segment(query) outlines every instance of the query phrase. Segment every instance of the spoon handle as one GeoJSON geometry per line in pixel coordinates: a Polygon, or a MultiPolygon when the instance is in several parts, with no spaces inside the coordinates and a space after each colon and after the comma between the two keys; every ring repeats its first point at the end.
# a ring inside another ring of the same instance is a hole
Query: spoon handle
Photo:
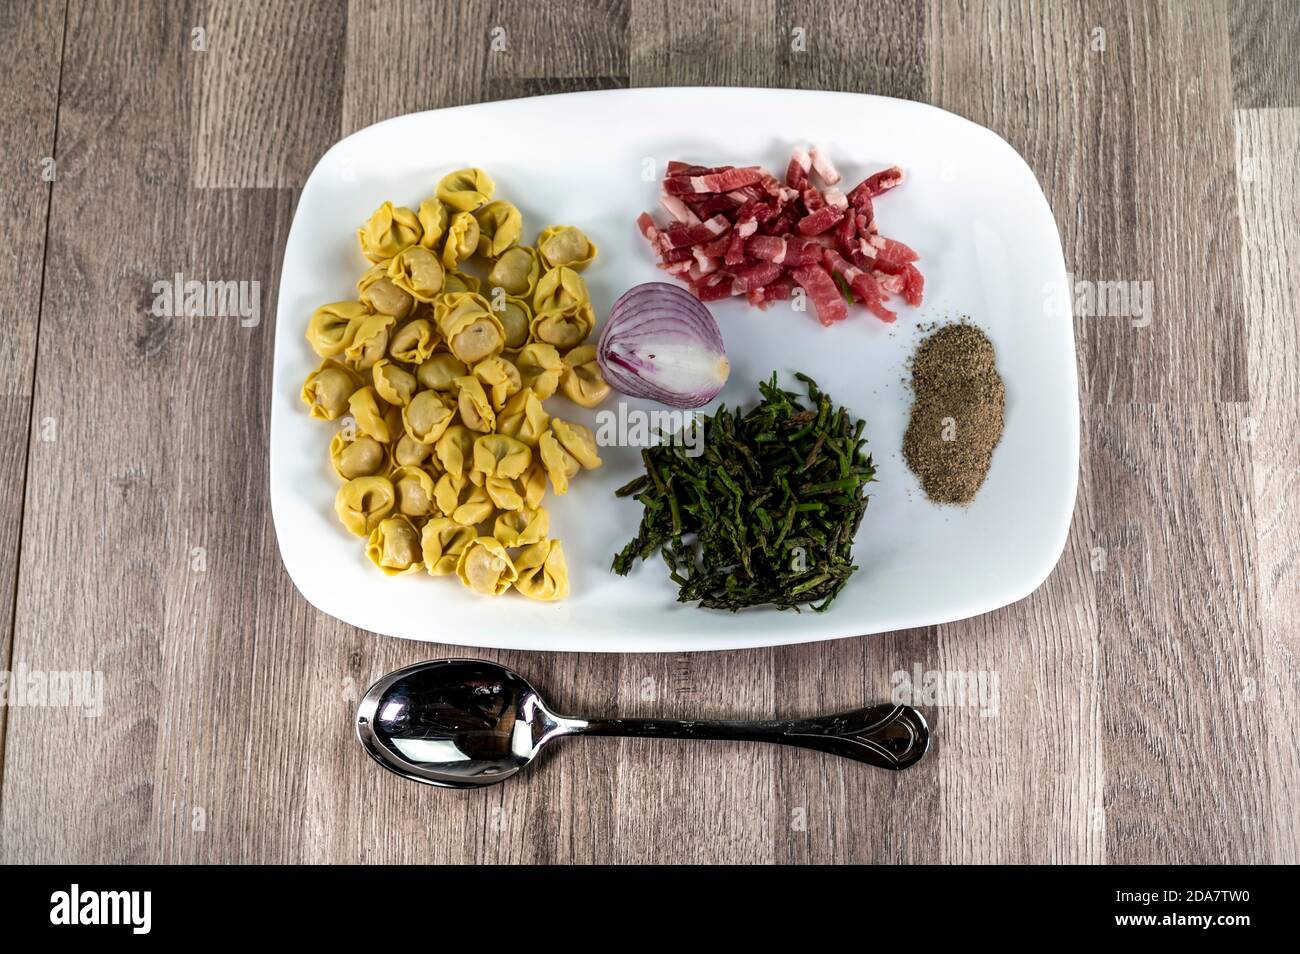
{"type": "Polygon", "coordinates": [[[919,711],[908,705],[880,705],[817,718],[797,720],[727,721],[692,721],[629,719],[573,720],[571,734],[620,737],[768,742],[818,750],[888,769],[900,770],[915,764],[927,752],[930,736],[928,725],[919,711]]]}

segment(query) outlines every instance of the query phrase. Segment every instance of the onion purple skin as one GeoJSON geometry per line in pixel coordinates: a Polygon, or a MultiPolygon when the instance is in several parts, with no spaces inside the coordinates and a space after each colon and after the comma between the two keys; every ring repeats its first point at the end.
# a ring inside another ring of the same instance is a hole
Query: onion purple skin
{"type": "Polygon", "coordinates": [[[653,281],[632,287],[616,301],[607,319],[597,345],[597,360],[606,382],[625,395],[651,399],[671,407],[685,409],[701,407],[714,399],[721,392],[730,369],[718,324],[704,304],[681,287],[653,281]],[[691,356],[691,365],[654,359],[661,353],[691,356]]]}

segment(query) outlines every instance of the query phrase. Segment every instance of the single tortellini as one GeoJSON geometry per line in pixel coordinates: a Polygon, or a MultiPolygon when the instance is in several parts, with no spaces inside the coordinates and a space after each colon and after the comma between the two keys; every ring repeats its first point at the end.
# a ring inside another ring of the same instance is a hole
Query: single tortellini
{"type": "Polygon", "coordinates": [[[581,469],[580,463],[560,444],[553,431],[549,430],[540,438],[539,445],[540,458],[556,494],[562,495],[567,493],[569,482],[581,469]]]}
{"type": "Polygon", "coordinates": [[[502,511],[515,511],[522,510],[525,506],[523,494],[524,489],[521,480],[502,477],[484,477],[482,486],[485,493],[496,509],[502,511]]]}
{"type": "Polygon", "coordinates": [[[489,477],[503,477],[509,479],[517,478],[525,472],[533,460],[530,447],[515,439],[501,434],[489,434],[480,437],[475,441],[473,455],[473,470],[489,477]]]}
{"type": "Polygon", "coordinates": [[[454,383],[457,389],[457,405],[461,420],[469,429],[483,433],[489,433],[495,430],[495,411],[481,383],[477,377],[470,375],[455,379],[454,383]]]}
{"type": "Polygon", "coordinates": [[[445,235],[449,219],[448,209],[436,198],[428,198],[421,203],[417,211],[417,217],[422,229],[422,236],[418,243],[425,248],[431,250],[435,249],[445,235]]]}
{"type": "Polygon", "coordinates": [[[555,345],[543,342],[533,342],[521,349],[515,358],[514,362],[521,376],[521,386],[533,390],[539,399],[544,401],[554,394],[560,382],[565,366],[555,345]]]}
{"type": "Polygon", "coordinates": [[[444,268],[434,253],[420,245],[413,245],[403,250],[390,261],[387,274],[392,283],[418,301],[431,302],[441,293],[444,283],[444,268]]]}
{"type": "Polygon", "coordinates": [[[497,414],[497,433],[512,437],[532,448],[536,447],[542,434],[547,431],[551,419],[544,409],[541,401],[531,388],[525,388],[510,399],[497,414]]]}
{"type": "Polygon", "coordinates": [[[391,426],[391,419],[389,415],[390,405],[381,399],[373,386],[367,386],[356,390],[349,399],[349,412],[354,420],[358,432],[385,444],[389,443],[398,436],[391,426]]]}
{"type": "Polygon", "coordinates": [[[469,374],[466,364],[448,352],[437,352],[420,364],[416,371],[417,382],[424,388],[442,392],[454,391],[454,379],[469,374]]]}
{"type": "Polygon", "coordinates": [[[545,272],[538,281],[532,297],[534,313],[568,309],[581,304],[590,302],[590,296],[585,282],[577,271],[567,266],[557,266],[545,272]]]}
{"type": "Polygon", "coordinates": [[[455,293],[442,296],[435,306],[434,315],[437,326],[447,343],[448,349],[456,357],[470,366],[499,353],[504,349],[505,337],[504,329],[484,298],[474,293],[455,293]]]}
{"type": "Polygon", "coordinates": [[[483,488],[473,483],[465,477],[456,477],[447,472],[435,484],[435,503],[442,514],[465,526],[475,526],[490,518],[495,510],[494,505],[483,488]]]}
{"type": "Polygon", "coordinates": [[[535,316],[530,329],[531,336],[537,341],[550,344],[560,350],[565,351],[578,345],[588,337],[595,325],[595,316],[590,302],[583,302],[563,308],[539,311],[535,316]]]}
{"type": "Polygon", "coordinates": [[[479,240],[479,224],[470,212],[457,212],[450,220],[443,246],[442,263],[448,270],[454,269],[457,265],[472,256],[476,252],[479,240]]]}
{"type": "Polygon", "coordinates": [[[460,292],[467,292],[478,293],[480,289],[480,280],[474,276],[458,271],[453,270],[445,272],[443,291],[444,294],[460,292]]]}
{"type": "Polygon", "coordinates": [[[300,397],[310,408],[310,413],[313,418],[324,420],[335,420],[349,407],[349,399],[364,383],[361,377],[349,367],[327,358],[305,380],[300,397]]]}
{"type": "Polygon", "coordinates": [[[415,394],[419,385],[415,375],[386,359],[380,359],[372,367],[373,384],[378,395],[390,405],[408,405],[415,394]]]}
{"type": "Polygon", "coordinates": [[[441,179],[436,188],[437,199],[454,211],[473,212],[492,198],[495,190],[495,184],[485,171],[477,168],[465,168],[450,173],[441,179]]]}
{"type": "Polygon", "coordinates": [[[357,232],[362,252],[369,260],[376,263],[392,258],[404,249],[418,242],[422,236],[422,229],[416,213],[406,207],[395,207],[386,200],[357,232]]]}
{"type": "Polygon", "coordinates": [[[541,262],[535,249],[527,246],[514,246],[504,252],[496,259],[488,273],[487,282],[490,287],[499,287],[510,297],[531,300],[541,275],[541,262]]]}
{"type": "Polygon", "coordinates": [[[468,544],[462,552],[457,563],[457,573],[463,583],[470,589],[482,594],[495,596],[505,592],[517,577],[517,572],[505,548],[495,538],[479,536],[468,544]]]}
{"type": "Polygon", "coordinates": [[[410,364],[421,364],[433,355],[439,341],[437,330],[428,318],[417,317],[398,327],[392,334],[388,352],[392,358],[410,364]]]}
{"type": "Polygon", "coordinates": [[[585,469],[594,469],[602,466],[602,461],[598,454],[595,436],[589,428],[581,424],[567,422],[554,417],[551,422],[551,428],[562,447],[578,461],[585,469]]]}
{"type": "Polygon", "coordinates": [[[473,369],[473,375],[478,378],[484,387],[495,411],[500,411],[508,399],[522,389],[522,382],[520,372],[514,364],[498,355],[477,363],[473,369]]]}
{"type": "Polygon", "coordinates": [[[362,320],[372,313],[370,307],[359,301],[342,301],[323,305],[314,311],[309,322],[306,337],[316,354],[323,358],[335,357],[344,352],[352,343],[362,320]]]}
{"type": "Polygon", "coordinates": [[[366,552],[371,562],[387,575],[399,575],[421,570],[425,567],[421,544],[420,533],[407,517],[398,515],[382,520],[369,535],[366,552]]]}
{"type": "Polygon", "coordinates": [[[493,536],[506,547],[511,548],[530,545],[545,539],[549,531],[549,515],[545,509],[539,507],[512,510],[499,514],[495,520],[493,536]]]}
{"type": "Polygon", "coordinates": [[[473,446],[478,435],[462,424],[454,424],[448,428],[441,438],[435,443],[435,454],[444,471],[456,478],[466,476],[472,465],[473,446]]]}
{"type": "Polygon", "coordinates": [[[395,505],[395,491],[393,485],[386,477],[377,475],[360,477],[349,480],[340,488],[336,496],[335,507],[337,515],[347,529],[358,536],[367,537],[392,511],[395,505]]]}
{"type": "Polygon", "coordinates": [[[561,375],[560,388],[563,394],[573,402],[585,408],[593,408],[602,402],[610,392],[610,387],[603,377],[596,357],[597,349],[595,345],[581,345],[571,350],[563,359],[564,368],[561,375]]]}
{"type": "Polygon", "coordinates": [[[397,320],[394,315],[382,314],[372,314],[364,318],[359,322],[353,339],[344,352],[346,360],[358,370],[368,370],[387,352],[390,334],[397,320]]]}
{"type": "Polygon", "coordinates": [[[454,413],[447,405],[437,391],[421,391],[403,408],[402,419],[406,434],[413,440],[425,444],[432,445],[445,434],[454,417],[454,413]]]}
{"type": "Polygon", "coordinates": [[[505,336],[505,351],[516,351],[522,348],[528,341],[533,314],[526,300],[506,297],[502,297],[499,302],[494,299],[492,307],[502,325],[505,336]]]}
{"type": "Polygon", "coordinates": [[[351,480],[359,477],[376,475],[385,469],[387,464],[387,455],[384,445],[367,435],[356,435],[351,437],[343,431],[334,435],[330,445],[330,456],[332,465],[336,473],[345,480],[351,480]]]}
{"type": "Polygon", "coordinates": [[[571,226],[555,225],[546,229],[539,234],[536,245],[543,262],[550,268],[564,266],[581,271],[594,260],[597,254],[597,248],[581,230],[571,226]]]}
{"type": "Polygon", "coordinates": [[[389,477],[395,489],[397,510],[405,516],[417,518],[427,517],[435,512],[435,481],[427,471],[418,466],[404,466],[393,470],[389,477]]]}
{"type": "Polygon", "coordinates": [[[522,233],[522,215],[513,204],[503,200],[497,200],[489,203],[476,211],[474,217],[478,225],[478,238],[477,251],[479,255],[489,258],[495,258],[517,243],[522,233]]]}
{"type": "Polygon", "coordinates": [[[421,546],[423,559],[428,573],[434,576],[448,575],[455,572],[461,554],[469,543],[475,539],[477,535],[474,528],[460,525],[448,517],[434,517],[424,525],[421,535],[421,546]]]}
{"type": "MultiPolygon", "coordinates": [[[[433,458],[434,446],[416,441],[406,434],[403,425],[403,431],[396,441],[391,444],[391,464],[395,468],[430,465],[434,464],[433,458]]],[[[434,466],[435,471],[442,469],[434,466]]]]}
{"type": "Polygon", "coordinates": [[[550,601],[566,598],[570,589],[567,567],[560,540],[550,539],[536,542],[526,547],[514,560],[517,576],[513,586],[525,596],[539,601],[550,601]]]}
{"type": "Polygon", "coordinates": [[[415,304],[414,298],[407,292],[397,286],[388,276],[391,260],[373,265],[357,283],[360,300],[376,313],[391,314],[400,321],[409,316],[415,304]]]}

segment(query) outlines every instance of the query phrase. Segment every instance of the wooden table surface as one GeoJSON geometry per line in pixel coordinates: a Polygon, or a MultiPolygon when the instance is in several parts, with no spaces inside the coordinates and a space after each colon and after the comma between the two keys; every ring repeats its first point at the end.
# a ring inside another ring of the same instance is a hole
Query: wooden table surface
{"type": "Polygon", "coordinates": [[[103,711],[31,705],[1,707],[0,860],[92,862],[1231,862],[1300,861],[1300,507],[1297,228],[1300,224],[1300,6],[1294,3],[995,0],[755,0],[579,2],[216,2],[12,0],[0,6],[0,159],[5,280],[0,286],[0,593],[0,666],[14,673],[101,672],[103,711]],[[443,105],[592,88],[688,84],[829,88],[933,102],[998,131],[1027,159],[1051,200],[1075,280],[1151,282],[1150,322],[1076,314],[1082,409],[1081,484],[1069,544],[1047,584],[1023,602],[966,622],[861,639],[736,653],[627,656],[481,652],[526,672],[560,705],[578,711],[731,717],[809,714],[886,699],[897,670],[997,673],[1001,698],[995,716],[974,707],[931,708],[937,747],[918,767],[897,775],[774,746],[600,740],[571,744],[516,782],[474,793],[425,789],[378,770],[360,751],[350,725],[359,692],[384,671],[457,649],[376,637],[323,616],[300,598],[282,568],[267,506],[267,440],[276,278],[298,191],[321,153],[338,138],[382,118],[443,105]],[[174,275],[262,283],[262,323],[153,317],[152,284],[174,275]]]}

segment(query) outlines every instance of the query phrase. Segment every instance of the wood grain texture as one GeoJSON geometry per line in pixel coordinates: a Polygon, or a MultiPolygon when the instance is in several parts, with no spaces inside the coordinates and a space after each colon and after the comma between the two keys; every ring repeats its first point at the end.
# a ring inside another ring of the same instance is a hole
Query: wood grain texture
{"type": "Polygon", "coordinates": [[[1300,304],[1300,256],[1289,239],[1300,227],[1300,108],[1240,110],[1236,112],[1238,189],[1243,235],[1241,267],[1246,290],[1251,398],[1240,434],[1248,443],[1253,482],[1254,522],[1254,599],[1262,635],[1262,669],[1254,697],[1263,709],[1269,732],[1268,778],[1274,797],[1272,858],[1300,859],[1300,810],[1286,794],[1300,788],[1300,740],[1291,729],[1300,723],[1300,507],[1300,450],[1295,439],[1300,432],[1300,375],[1297,371],[1300,337],[1296,317],[1300,304]]]}
{"type": "Polygon", "coordinates": [[[49,0],[0,29],[13,78],[0,95],[0,153],[13,189],[0,214],[11,235],[50,237],[8,244],[10,282],[0,293],[0,427],[0,476],[30,472],[22,510],[0,517],[0,548],[13,553],[13,660],[32,668],[102,671],[107,695],[98,719],[74,709],[3,709],[0,861],[387,862],[995,862],[1300,861],[1300,820],[1289,794],[1300,784],[1297,457],[1297,193],[1294,10],[1284,4],[1007,0],[719,0],[351,2],[273,6],[216,0],[69,0],[66,41],[62,4],[49,0]],[[347,729],[364,688],[393,668],[465,649],[379,638],[325,617],[304,602],[281,567],[264,487],[276,276],[299,185],[330,142],[369,123],[414,110],[577,89],[698,83],[840,89],[926,100],[990,126],[1027,158],[1052,206],[1075,279],[1152,281],[1150,325],[1122,316],[1076,315],[1083,408],[1080,489],[1072,530],[1058,568],[1032,597],[975,620],[870,638],[733,653],[618,656],[472,651],[523,672],[559,710],[591,715],[739,717],[798,716],[886,700],[918,674],[996,678],[996,694],[925,709],[937,736],[933,754],[909,772],[889,775],[811,752],[720,743],[566,740],[519,780],[481,792],[434,791],[376,769],[347,729]],[[261,323],[152,316],[152,283],[180,271],[190,278],[260,282],[261,323]],[[32,151],[52,150],[57,116],[59,173],[52,187],[31,174],[32,151]],[[56,439],[27,441],[29,399],[56,439]],[[209,28],[208,52],[190,49],[194,26],[209,28]]]}
{"type": "Polygon", "coordinates": [[[1232,0],[1230,7],[1231,61],[1234,105],[1240,108],[1285,107],[1300,107],[1300,59],[1295,54],[1295,43],[1300,34],[1300,6],[1290,0],[1232,0]]]}
{"type": "Polygon", "coordinates": [[[213,0],[197,4],[188,36],[194,56],[196,78],[193,117],[193,178],[195,186],[236,188],[302,186],[317,158],[336,140],[341,102],[347,12],[345,0],[295,0],[270,4],[254,0],[213,0]],[[287,123],[286,107],[302,118],[287,123]]]}
{"type": "MultiPolygon", "coordinates": [[[[0,506],[0,553],[14,555],[0,563],[0,659],[7,670],[12,659],[13,613],[21,546],[23,496],[30,442],[40,434],[32,434],[32,391],[45,256],[47,218],[53,178],[57,178],[56,121],[65,13],[63,0],[52,0],[20,9],[11,5],[0,10],[0,60],[9,65],[8,81],[0,89],[0,171],[7,185],[5,202],[0,207],[0,226],[7,237],[0,262],[7,280],[0,287],[0,485],[11,489],[0,506]]],[[[0,706],[0,779],[3,775],[6,708],[0,706]]]]}

